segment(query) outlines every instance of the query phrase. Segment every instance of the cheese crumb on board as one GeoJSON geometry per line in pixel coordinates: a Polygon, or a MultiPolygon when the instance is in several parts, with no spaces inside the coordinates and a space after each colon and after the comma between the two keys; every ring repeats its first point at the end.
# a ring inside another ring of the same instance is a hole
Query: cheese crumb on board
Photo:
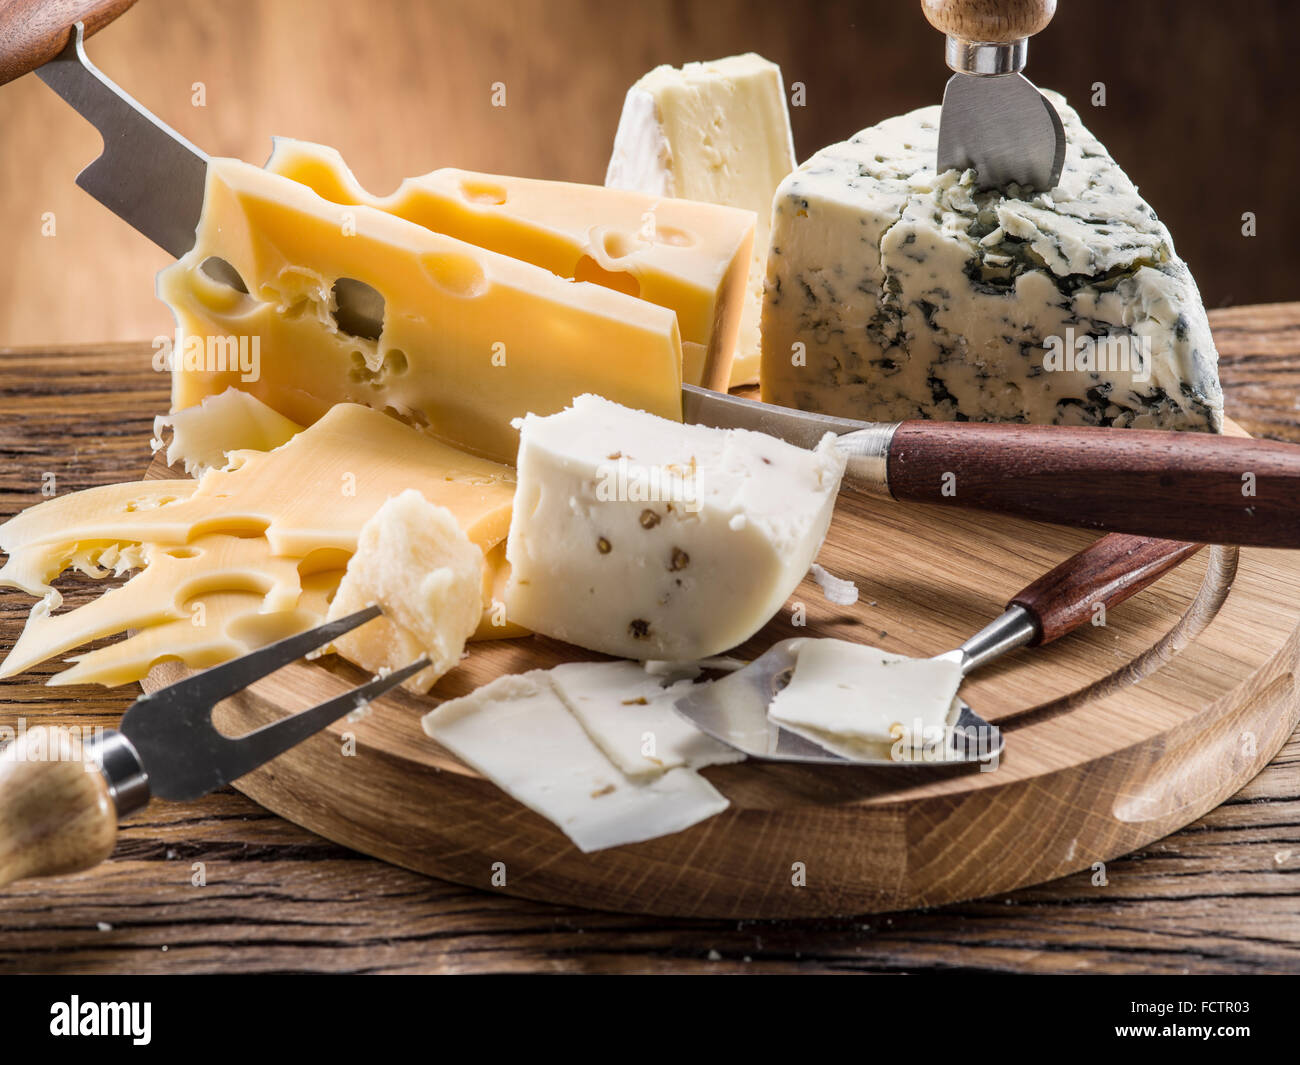
{"type": "Polygon", "coordinates": [[[631,777],[655,775],[680,766],[695,768],[744,760],[745,754],[710,737],[673,710],[673,703],[692,687],[689,680],[663,686],[662,679],[647,673],[639,663],[625,661],[595,663],[567,663],[550,670],[552,686],[595,743],[622,772],[631,777]]]}
{"type": "Polygon", "coordinates": [[[953,723],[957,692],[962,679],[960,651],[932,658],[914,659],[848,641],[810,638],[797,645],[794,675],[768,706],[769,719],[833,752],[852,757],[876,757],[902,739],[909,747],[930,744],[943,737],[946,726],[953,723]]]}
{"type": "Polygon", "coordinates": [[[586,853],[678,832],[722,811],[729,803],[703,776],[688,768],[674,768],[643,782],[624,775],[597,746],[554,689],[545,670],[500,677],[466,696],[443,704],[422,719],[425,732],[517,800],[556,825],[586,853]]]}
{"type": "Polygon", "coordinates": [[[775,197],[763,321],[762,399],[769,402],[863,420],[892,421],[917,418],[1220,431],[1223,405],[1214,345],[1199,292],[1168,231],[1128,178],[1061,96],[1048,93],[1064,124],[1067,148],[1060,184],[1048,194],[976,189],[974,171],[934,173],[940,107],[932,106],[886,120],[816,154],[783,181],[775,197]]]}
{"type": "Polygon", "coordinates": [[[827,600],[835,605],[848,606],[857,602],[860,594],[854,581],[836,577],[818,563],[814,563],[810,568],[810,575],[821,588],[827,600]]]}
{"type": "Polygon", "coordinates": [[[720,653],[750,637],[783,605],[821,549],[845,464],[830,434],[811,452],[759,433],[677,424],[585,394],[566,411],[547,417],[529,416],[522,421],[516,504],[506,548],[511,570],[505,600],[511,619],[539,633],[622,658],[694,660],[720,653]],[[739,529],[730,520],[739,513],[747,519],[739,529]]]}
{"type": "Polygon", "coordinates": [[[187,476],[198,477],[210,469],[220,469],[226,465],[229,452],[237,450],[269,451],[285,443],[302,430],[302,426],[278,413],[249,393],[231,387],[223,392],[206,397],[197,405],[166,415],[157,416],[154,421],[155,451],[165,449],[165,460],[170,467],[182,460],[187,476]],[[172,436],[169,444],[162,444],[163,432],[170,429],[172,436]]]}
{"type": "Polygon", "coordinates": [[[750,52],[710,62],[688,63],[679,69],[664,65],[649,72],[628,89],[604,183],[611,187],[753,210],[757,224],[737,347],[730,378],[732,387],[758,381],[760,352],[759,327],[774,193],[781,180],[795,168],[793,140],[780,67],[750,52]]]}
{"type": "Polygon", "coordinates": [[[340,618],[376,603],[384,613],[335,641],[332,648],[348,660],[372,672],[384,673],[404,667],[427,654],[432,664],[403,683],[408,690],[421,694],[460,662],[468,637],[475,631],[483,614],[483,552],[467,538],[453,514],[444,507],[436,506],[412,488],[386,501],[360,531],[357,546],[329,609],[327,620],[340,618]]]}

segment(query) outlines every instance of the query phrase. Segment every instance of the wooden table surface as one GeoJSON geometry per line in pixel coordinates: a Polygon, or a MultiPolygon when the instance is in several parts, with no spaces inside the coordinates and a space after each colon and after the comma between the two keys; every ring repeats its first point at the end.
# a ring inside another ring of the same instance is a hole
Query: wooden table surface
{"type": "MultiPolygon", "coordinates": [[[[0,973],[39,972],[791,972],[878,972],[957,971],[1195,973],[1300,972],[1300,731],[1263,773],[1223,806],[1173,836],[1107,865],[1102,876],[1084,873],[1010,895],[933,910],[809,922],[674,921],[558,908],[432,880],[347,851],[270,814],[230,789],[188,805],[156,803],[125,822],[112,860],[84,874],[0,888],[0,973]]],[[[5,516],[38,501],[51,475],[58,493],[139,477],[150,459],[151,417],[166,406],[168,380],[150,368],[148,345],[120,344],[64,351],[0,350],[0,510],[5,516]]],[[[1229,412],[1250,432],[1300,443],[1300,303],[1228,309],[1212,312],[1229,412]]],[[[45,688],[40,670],[3,682],[0,723],[114,725],[137,689],[45,688]]],[[[15,640],[31,601],[19,593],[0,592],[0,651],[15,640]]]]}

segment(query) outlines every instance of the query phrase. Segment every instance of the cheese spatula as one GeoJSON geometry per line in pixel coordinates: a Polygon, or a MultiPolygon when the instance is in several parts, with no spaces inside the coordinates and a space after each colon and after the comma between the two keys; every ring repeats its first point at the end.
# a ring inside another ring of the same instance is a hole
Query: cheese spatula
{"type": "Polygon", "coordinates": [[[1062,121],[1050,101],[1021,73],[1027,62],[1028,38],[1044,29],[1055,13],[1056,0],[921,0],[924,17],[946,36],[945,59],[954,73],[946,86],[942,106],[936,172],[973,168],[980,188],[1005,188],[1012,184],[1040,191],[1050,191],[1059,180],[1064,161],[1066,142],[1062,121]]]}
{"type": "MultiPolygon", "coordinates": [[[[709,735],[760,760],[891,767],[938,763],[987,762],[1000,756],[1004,743],[1000,728],[980,717],[959,697],[953,705],[941,744],[907,746],[883,741],[875,751],[864,744],[860,754],[837,753],[771,720],[768,712],[774,698],[789,683],[798,663],[799,637],[779,642],[753,662],[720,680],[700,685],[674,704],[676,711],[709,735]]],[[[1014,595],[1003,614],[948,654],[959,655],[962,676],[1020,647],[1044,645],[1072,632],[1092,617],[1099,604],[1109,609],[1136,594],[1196,552],[1203,545],[1114,534],[1096,541],[1014,595]]]]}
{"type": "Polygon", "coordinates": [[[427,657],[240,737],[225,736],[211,721],[216,704],[258,680],[379,615],[378,607],[373,606],[279,641],[139,698],[124,714],[119,730],[107,730],[86,744],[68,742],[69,734],[46,728],[31,728],[0,752],[0,886],[27,877],[56,876],[89,868],[106,859],[115,845],[117,820],[145,806],[153,798],[177,801],[194,800],[249,773],[348,714],[379,697],[429,665],[427,657]]]}

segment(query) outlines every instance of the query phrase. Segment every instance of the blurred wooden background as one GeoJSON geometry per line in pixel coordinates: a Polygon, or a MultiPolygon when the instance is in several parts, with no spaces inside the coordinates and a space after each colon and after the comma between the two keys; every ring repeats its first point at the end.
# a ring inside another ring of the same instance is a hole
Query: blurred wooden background
{"type": "MultiPolygon", "coordinates": [[[[782,64],[787,83],[804,82],[807,105],[792,112],[799,158],[891,114],[939,100],[946,75],[940,36],[923,21],[916,0],[642,0],[636,5],[596,0],[144,0],[88,44],[91,59],[161,117],[210,152],[263,162],[275,133],[317,140],[339,147],[365,185],[384,193],[404,176],[444,165],[591,182],[601,181],[625,88],[651,66],[755,50],[782,64]],[[493,84],[505,84],[506,107],[492,107],[493,84]]],[[[1056,20],[1031,48],[1029,76],[1068,95],[1166,222],[1211,306],[1300,298],[1291,240],[1300,233],[1300,199],[1293,190],[1300,157],[1294,42],[1300,38],[1300,4],[1285,0],[1061,0],[1056,20]],[[1258,236],[1242,236],[1242,213],[1256,213],[1258,236]],[[1105,83],[1106,107],[1089,105],[1095,82],[1105,83]]],[[[0,89],[0,346],[148,338],[171,329],[170,315],[153,297],[153,276],[167,257],[76,188],[72,178],[99,150],[94,131],[31,75],[0,89]],[[55,236],[41,235],[45,213],[54,213],[55,236]]]]}

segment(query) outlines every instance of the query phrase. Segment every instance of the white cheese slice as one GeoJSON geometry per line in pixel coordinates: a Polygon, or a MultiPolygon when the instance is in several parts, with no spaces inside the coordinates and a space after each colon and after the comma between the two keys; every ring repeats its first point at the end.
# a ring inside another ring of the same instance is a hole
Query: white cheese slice
{"type": "Polygon", "coordinates": [[[558,826],[585,853],[679,832],[727,808],[727,800],[693,770],[677,767],[647,782],[630,781],[601,751],[553,689],[546,671],[501,677],[469,695],[443,704],[422,719],[425,732],[519,801],[558,826]]]}
{"type": "Polygon", "coordinates": [[[695,660],[717,654],[748,639],[782,606],[808,570],[825,537],[845,463],[830,434],[811,452],[760,433],[678,424],[586,394],[558,415],[522,419],[518,464],[518,488],[506,550],[511,572],[506,592],[507,615],[528,629],[624,659],[695,660]]]}
{"type": "Polygon", "coordinates": [[[932,658],[914,659],[855,643],[833,639],[808,639],[797,646],[795,670],[789,684],[776,695],[769,707],[768,718],[834,752],[854,756],[880,756],[878,747],[889,747],[902,740],[908,748],[942,743],[947,725],[952,724],[956,695],[962,679],[960,651],[932,658]]]}
{"type": "Polygon", "coordinates": [[[741,314],[740,335],[731,374],[731,386],[754,383],[758,377],[760,353],[759,328],[774,191],[796,164],[791,129],[780,67],[753,53],[708,62],[687,63],[680,69],[665,65],[650,71],[628,90],[604,184],[610,187],[754,210],[757,220],[747,298],[741,314]]]}
{"type": "Polygon", "coordinates": [[[706,735],[673,709],[673,703],[693,687],[689,680],[663,686],[662,678],[648,674],[639,663],[624,661],[592,663],[567,663],[554,668],[550,673],[553,687],[596,744],[619,769],[630,777],[656,775],[681,766],[692,768],[743,761],[745,754],[706,735]]]}

